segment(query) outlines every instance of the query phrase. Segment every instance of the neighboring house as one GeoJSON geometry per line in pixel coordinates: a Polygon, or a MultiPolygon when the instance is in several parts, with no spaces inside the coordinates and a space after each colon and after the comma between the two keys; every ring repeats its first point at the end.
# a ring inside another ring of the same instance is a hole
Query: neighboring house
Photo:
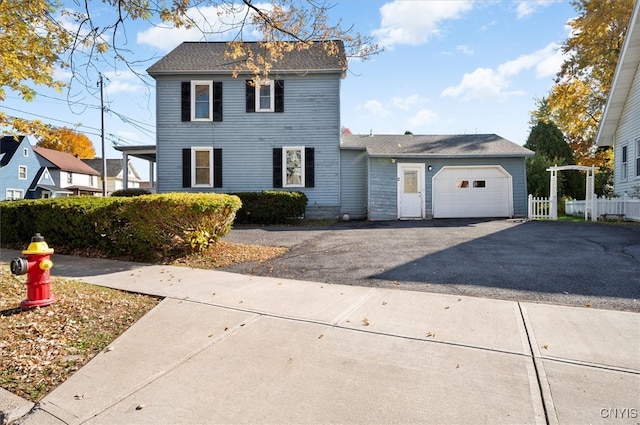
{"type": "Polygon", "coordinates": [[[1,138],[0,181],[0,200],[32,199],[65,196],[72,194],[72,192],[62,188],[56,184],[48,168],[42,165],[31,144],[26,136],[6,136],[1,138]]]}
{"type": "MultiPolygon", "coordinates": [[[[123,189],[123,182],[124,178],[123,169],[123,160],[119,159],[107,159],[106,188],[107,194],[111,194],[115,191],[123,189]]],[[[142,180],[134,165],[131,161],[127,161],[128,183],[128,188],[139,188],[142,180]]],[[[102,175],[103,163],[102,158],[97,158],[93,159],[83,159],[82,161],[102,175]]]]}
{"type": "MultiPolygon", "coordinates": [[[[256,85],[250,83],[253,76],[249,71],[240,72],[236,79],[232,74],[238,61],[224,57],[228,46],[226,42],[184,42],[150,67],[147,72],[156,80],[157,150],[157,192],[185,191],[196,192],[235,192],[280,189],[303,191],[308,198],[306,218],[337,217],[340,212],[340,84],[345,75],[346,61],[343,43],[336,42],[339,48],[335,55],[327,56],[321,42],[307,50],[289,52],[280,60],[273,62],[269,80],[256,85]]],[[[250,43],[252,49],[259,49],[258,43],[250,43]]]]}
{"type": "Polygon", "coordinates": [[[475,217],[510,217],[527,215],[527,190],[525,158],[534,154],[528,149],[493,134],[473,134],[469,135],[343,135],[341,146],[342,152],[341,173],[342,213],[348,213],[351,218],[365,218],[375,220],[475,217]]]}
{"type": "Polygon", "coordinates": [[[21,136],[16,137],[10,136],[5,136],[0,139],[0,200],[11,200],[22,199],[26,197],[29,189],[36,175],[40,169],[40,164],[27,137],[21,136]]]}
{"type": "Polygon", "coordinates": [[[33,147],[42,167],[46,167],[57,186],[71,192],[74,195],[93,195],[101,193],[101,188],[100,173],[86,164],[78,158],[68,153],[40,147],[33,147]]]}
{"type": "Polygon", "coordinates": [[[609,146],[614,149],[614,191],[620,195],[626,194],[637,197],[640,193],[640,47],[640,2],[636,2],[634,10],[627,31],[603,115],[600,121],[596,141],[597,145],[602,147],[609,146]]]}

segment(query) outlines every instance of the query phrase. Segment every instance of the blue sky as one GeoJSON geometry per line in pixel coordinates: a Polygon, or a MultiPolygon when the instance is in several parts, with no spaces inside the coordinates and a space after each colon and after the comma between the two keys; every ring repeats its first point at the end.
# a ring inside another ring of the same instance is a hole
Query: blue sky
{"type": "MultiPolygon", "coordinates": [[[[329,11],[333,22],[341,19],[345,27],[352,24],[358,32],[372,36],[386,50],[368,61],[351,61],[341,89],[341,124],[355,133],[400,134],[408,130],[416,134],[452,134],[495,133],[518,144],[524,144],[528,135],[530,112],[536,108],[535,99],[547,95],[563,59],[559,46],[570,35],[566,23],[577,15],[568,1],[539,0],[511,1],[473,0],[406,0],[402,1],[342,0],[329,11]]],[[[97,70],[106,76],[105,98],[109,111],[105,119],[107,138],[106,157],[117,158],[120,154],[111,148],[112,143],[135,145],[155,144],[155,111],[153,86],[146,85],[130,71],[97,64],[96,68],[75,77],[86,80],[86,86],[75,81],[70,92],[61,94],[40,87],[35,101],[27,103],[10,91],[1,107],[8,115],[37,119],[59,126],[83,125],[78,129],[88,135],[101,156],[99,95],[97,70]]],[[[135,67],[140,73],[181,42],[203,40],[199,31],[167,29],[136,21],[126,27],[127,46],[135,60],[142,60],[135,67]]],[[[207,7],[201,14],[209,17],[208,22],[216,26],[216,9],[207,7]]],[[[136,163],[138,170],[146,175],[146,163],[136,163]]],[[[90,2],[98,7],[107,8],[99,2],[90,2]]],[[[210,40],[227,40],[224,35],[210,40]]],[[[70,74],[60,74],[61,78],[68,79],[70,74]]]]}

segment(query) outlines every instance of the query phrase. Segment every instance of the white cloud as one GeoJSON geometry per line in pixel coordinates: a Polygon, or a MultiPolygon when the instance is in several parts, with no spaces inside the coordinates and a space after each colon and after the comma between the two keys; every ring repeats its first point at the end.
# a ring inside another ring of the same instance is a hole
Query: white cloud
{"type": "Polygon", "coordinates": [[[130,71],[125,71],[121,72],[108,72],[104,73],[105,79],[105,90],[109,95],[113,95],[123,93],[139,93],[144,91],[145,87],[144,83],[138,75],[130,71]]]}
{"type": "Polygon", "coordinates": [[[525,71],[535,69],[537,79],[555,75],[560,68],[563,58],[558,44],[551,43],[544,48],[530,54],[523,55],[515,59],[499,65],[497,69],[479,68],[472,72],[464,74],[461,81],[458,85],[445,88],[440,95],[444,97],[460,97],[465,100],[489,98],[499,98],[503,99],[511,96],[524,94],[522,90],[507,90],[511,83],[511,79],[525,71]]]}
{"type": "Polygon", "coordinates": [[[416,113],[413,117],[409,118],[408,122],[411,127],[419,127],[430,124],[436,121],[438,115],[434,111],[426,109],[422,109],[416,113]]]}
{"type": "Polygon", "coordinates": [[[386,109],[385,109],[381,101],[375,99],[371,99],[366,102],[361,108],[375,116],[380,117],[385,117],[390,115],[390,112],[386,109]]]}
{"type": "Polygon", "coordinates": [[[456,47],[456,49],[466,55],[470,55],[468,56],[474,55],[475,52],[469,47],[465,45],[460,45],[456,47]]]}
{"type": "MultiPolygon", "coordinates": [[[[184,41],[227,41],[234,38],[238,33],[242,32],[250,38],[258,38],[260,34],[253,30],[249,24],[244,26],[239,25],[246,19],[246,23],[250,22],[250,13],[247,18],[247,6],[238,6],[223,5],[217,6],[195,7],[188,9],[187,16],[197,24],[191,28],[175,28],[168,24],[153,27],[137,33],[137,43],[150,45],[164,51],[170,51],[184,41]]],[[[267,4],[254,4],[262,10],[271,7],[267,4]]]]}
{"type": "Polygon", "coordinates": [[[400,44],[417,45],[426,43],[432,36],[436,35],[441,31],[439,27],[442,21],[454,19],[458,19],[463,13],[473,8],[473,2],[469,0],[459,1],[429,1],[413,2],[395,0],[380,7],[381,21],[381,27],[373,32],[374,36],[378,38],[378,42],[381,46],[390,47],[400,44]]]}
{"type": "Polygon", "coordinates": [[[516,10],[517,18],[518,20],[523,19],[537,12],[539,9],[547,7],[555,2],[552,0],[521,0],[517,5],[516,10]]]}
{"type": "Polygon", "coordinates": [[[417,105],[428,102],[428,100],[423,98],[416,94],[406,97],[391,97],[391,103],[395,108],[403,110],[409,110],[417,105]]]}

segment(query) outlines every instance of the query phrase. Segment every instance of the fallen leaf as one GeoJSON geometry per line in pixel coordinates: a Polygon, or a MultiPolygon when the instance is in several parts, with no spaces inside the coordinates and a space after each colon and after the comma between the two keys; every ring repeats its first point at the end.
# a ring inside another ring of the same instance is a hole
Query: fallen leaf
{"type": "Polygon", "coordinates": [[[435,337],[436,333],[435,335],[435,332],[433,332],[429,331],[426,336],[427,337],[435,337]]]}
{"type": "Polygon", "coordinates": [[[367,317],[365,317],[362,321],[364,326],[368,326],[370,325],[369,321],[367,317]]]}

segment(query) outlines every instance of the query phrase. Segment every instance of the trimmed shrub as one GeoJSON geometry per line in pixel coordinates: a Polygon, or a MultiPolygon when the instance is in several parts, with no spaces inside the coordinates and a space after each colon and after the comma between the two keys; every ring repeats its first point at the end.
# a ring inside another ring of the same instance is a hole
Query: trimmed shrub
{"type": "Polygon", "coordinates": [[[129,188],[127,189],[122,189],[114,191],[110,196],[117,197],[132,197],[137,196],[148,195],[152,193],[147,189],[143,188],[129,188]]]}
{"type": "Polygon", "coordinates": [[[74,197],[24,201],[12,201],[1,204],[0,224],[3,242],[28,242],[35,232],[41,233],[52,247],[61,246],[71,249],[96,248],[111,257],[126,257],[141,261],[154,261],[172,258],[203,250],[211,243],[229,232],[237,210],[242,206],[239,197],[220,194],[201,194],[177,193],[127,197],[74,197]]]}
{"type": "Polygon", "coordinates": [[[236,213],[236,223],[241,224],[280,224],[289,223],[301,220],[304,216],[305,211],[308,200],[304,193],[297,191],[293,192],[287,191],[262,191],[260,192],[242,192],[233,194],[240,198],[242,202],[242,208],[236,213]]]}

